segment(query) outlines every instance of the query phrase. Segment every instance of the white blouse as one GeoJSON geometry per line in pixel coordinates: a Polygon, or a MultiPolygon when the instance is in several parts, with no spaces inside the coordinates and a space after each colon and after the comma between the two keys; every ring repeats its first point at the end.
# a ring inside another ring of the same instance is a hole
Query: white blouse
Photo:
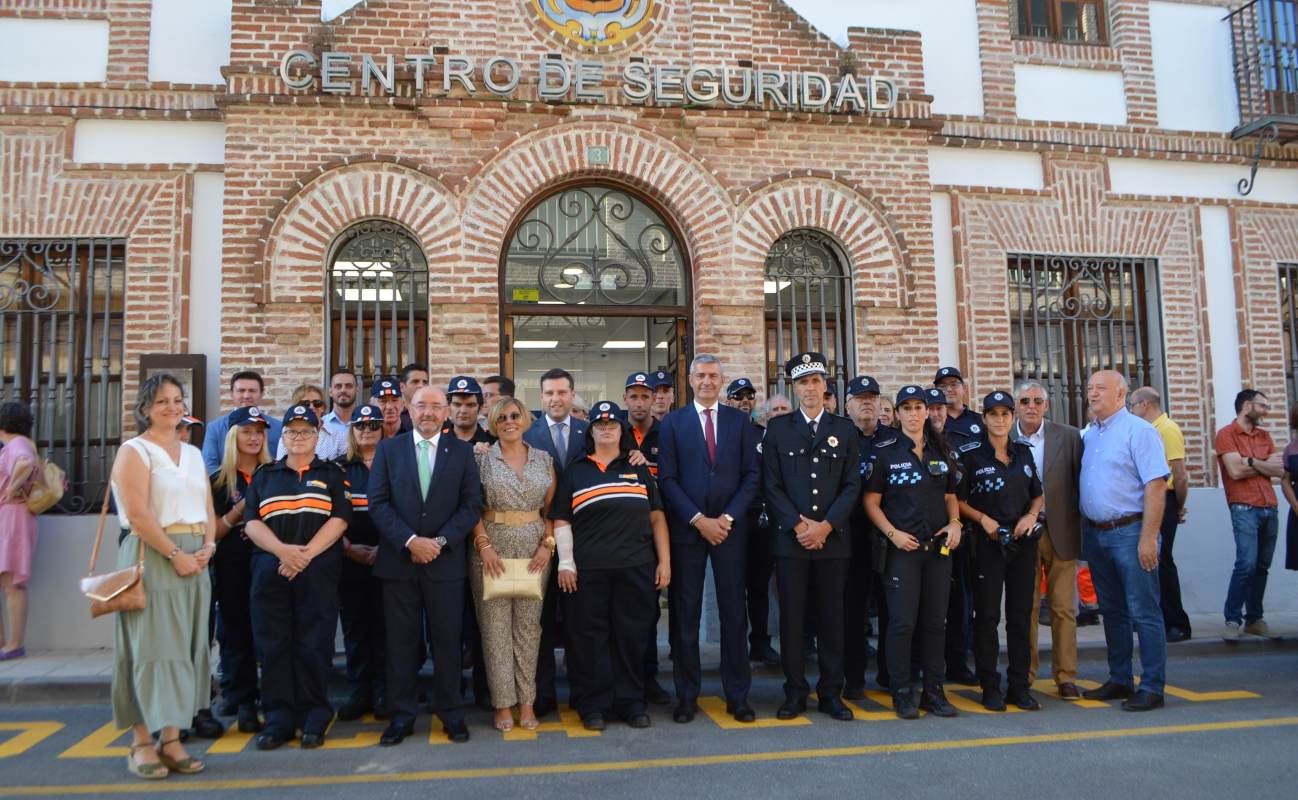
{"type": "MultiPolygon", "coordinates": [[[[123,445],[134,449],[150,468],[149,508],[162,528],[175,524],[201,524],[207,522],[207,502],[211,491],[201,452],[191,444],[182,444],[179,464],[174,463],[164,448],[139,437],[125,441],[123,445]]],[[[130,528],[118,487],[114,480],[112,487],[121,525],[125,528],[130,528]]]]}

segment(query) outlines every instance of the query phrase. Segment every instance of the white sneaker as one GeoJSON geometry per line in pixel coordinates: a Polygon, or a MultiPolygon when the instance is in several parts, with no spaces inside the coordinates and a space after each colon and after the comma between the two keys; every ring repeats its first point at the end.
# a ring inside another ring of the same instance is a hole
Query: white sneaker
{"type": "Polygon", "coordinates": [[[1277,640],[1281,637],[1271,630],[1265,620],[1261,619],[1248,624],[1243,629],[1244,633],[1261,637],[1273,640],[1277,640]]]}
{"type": "Polygon", "coordinates": [[[1228,621],[1225,624],[1222,637],[1225,641],[1232,642],[1238,642],[1241,637],[1241,627],[1239,623],[1228,621]]]}

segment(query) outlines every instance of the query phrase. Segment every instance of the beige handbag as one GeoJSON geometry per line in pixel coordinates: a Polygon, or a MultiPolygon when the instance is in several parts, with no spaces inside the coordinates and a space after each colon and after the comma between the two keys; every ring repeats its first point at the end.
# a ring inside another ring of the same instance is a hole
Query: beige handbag
{"type": "Polygon", "coordinates": [[[494,577],[484,571],[483,576],[483,601],[506,598],[542,600],[542,572],[531,573],[527,570],[531,559],[517,559],[503,558],[504,573],[498,577],[494,577]]]}
{"type": "Polygon", "coordinates": [[[96,536],[87,576],[79,581],[80,591],[90,602],[91,618],[118,611],[132,611],[144,609],[147,603],[143,584],[144,564],[144,542],[136,536],[139,547],[139,559],[134,566],[100,575],[93,575],[102,540],[109,504],[111,488],[106,487],[104,500],[99,518],[96,536]]]}
{"type": "Polygon", "coordinates": [[[67,487],[66,474],[56,463],[40,458],[36,470],[36,477],[25,501],[29,512],[39,515],[52,508],[63,498],[67,487]]]}

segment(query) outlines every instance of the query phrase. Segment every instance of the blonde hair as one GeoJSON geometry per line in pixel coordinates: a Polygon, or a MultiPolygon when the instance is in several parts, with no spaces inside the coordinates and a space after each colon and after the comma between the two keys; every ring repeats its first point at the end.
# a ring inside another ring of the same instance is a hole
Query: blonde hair
{"type": "MultiPolygon", "coordinates": [[[[215,488],[219,490],[227,490],[237,486],[238,469],[237,467],[239,454],[237,440],[238,433],[243,426],[232,425],[226,435],[224,445],[224,451],[221,464],[216,473],[215,488]]],[[[271,456],[269,452],[269,439],[267,426],[262,425],[263,431],[262,445],[257,455],[258,466],[271,462],[271,456]]]]}
{"type": "Polygon", "coordinates": [[[522,401],[514,397],[502,397],[494,403],[489,412],[487,419],[489,433],[499,439],[497,418],[511,406],[516,407],[523,416],[524,421],[530,424],[530,413],[522,401]]]}
{"type": "MultiPolygon", "coordinates": [[[[345,458],[346,461],[354,461],[360,459],[361,455],[360,446],[356,436],[355,420],[353,419],[353,424],[349,424],[348,428],[346,453],[345,458]]],[[[383,421],[381,417],[373,420],[381,423],[379,430],[380,442],[386,437],[386,426],[382,425],[383,421]]]]}
{"type": "Polygon", "coordinates": [[[305,383],[298,386],[293,390],[290,405],[295,405],[300,404],[307,394],[314,393],[318,395],[322,401],[327,401],[328,396],[321,387],[313,384],[305,383]]]}

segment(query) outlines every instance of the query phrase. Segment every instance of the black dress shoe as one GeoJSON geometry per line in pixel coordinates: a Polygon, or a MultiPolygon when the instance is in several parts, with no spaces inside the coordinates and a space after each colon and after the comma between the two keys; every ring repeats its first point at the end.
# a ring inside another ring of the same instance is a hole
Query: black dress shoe
{"type": "Polygon", "coordinates": [[[224,700],[214,708],[217,715],[222,716],[235,716],[238,712],[240,707],[237,702],[229,700],[224,700]]]}
{"type": "Polygon", "coordinates": [[[1100,623],[1100,616],[1097,610],[1083,610],[1078,613],[1076,617],[1076,626],[1081,627],[1092,626],[1100,623]]]}
{"type": "Polygon", "coordinates": [[[546,699],[537,699],[533,706],[534,713],[538,717],[543,717],[553,713],[557,710],[557,701],[551,697],[546,699]]]}
{"type": "Polygon", "coordinates": [[[383,732],[379,741],[379,745],[383,747],[388,747],[398,745],[406,738],[413,734],[413,724],[393,721],[389,723],[383,732]]]}
{"type": "Polygon", "coordinates": [[[1125,711],[1139,712],[1148,711],[1164,707],[1164,695],[1142,690],[1141,690],[1121,704],[1121,708],[1125,711]]]}
{"type": "Polygon", "coordinates": [[[1169,643],[1176,643],[1186,641],[1192,638],[1189,631],[1178,627],[1174,627],[1166,630],[1166,641],[1169,643]]]}
{"type": "Polygon", "coordinates": [[[805,698],[799,698],[787,697],[777,711],[776,718],[782,720],[791,720],[806,712],[806,702],[805,698]]]}
{"type": "Polygon", "coordinates": [[[892,692],[892,699],[894,711],[897,717],[901,719],[910,720],[918,719],[920,715],[919,710],[914,702],[913,693],[909,689],[905,690],[892,692]]]}
{"type": "Polygon", "coordinates": [[[926,689],[921,693],[920,708],[940,717],[954,717],[959,715],[957,709],[949,703],[941,686],[926,689]]]}
{"type": "Polygon", "coordinates": [[[1057,685],[1057,691],[1060,698],[1067,701],[1076,701],[1082,699],[1082,694],[1076,685],[1070,682],[1064,682],[1057,685]]]}
{"type": "Polygon", "coordinates": [[[449,740],[454,743],[464,743],[469,741],[470,737],[470,733],[466,723],[462,720],[456,720],[443,723],[443,732],[447,734],[449,740]]]}
{"type": "Polygon", "coordinates": [[[1004,697],[999,688],[985,688],[982,693],[981,703],[986,710],[997,712],[1002,712],[1006,710],[1006,705],[1004,697]]]}
{"type": "Polygon", "coordinates": [[[768,644],[750,649],[750,661],[757,662],[769,667],[776,667],[781,665],[781,658],[779,653],[768,644]]]}
{"type": "Polygon", "coordinates": [[[977,676],[974,672],[963,666],[958,666],[955,670],[947,670],[946,677],[949,682],[961,685],[972,686],[977,686],[980,682],[977,676]]]}
{"type": "Polygon", "coordinates": [[[818,702],[818,710],[836,720],[843,721],[850,721],[854,719],[853,712],[837,697],[822,698],[818,702]]]}
{"type": "Polygon", "coordinates": [[[256,737],[255,742],[257,749],[265,751],[273,750],[279,748],[291,739],[292,735],[284,731],[272,730],[265,730],[256,737]]]}
{"type": "Polygon", "coordinates": [[[344,721],[353,721],[359,719],[373,710],[373,703],[368,695],[354,694],[340,707],[337,713],[338,719],[344,721]]]}
{"type": "Polygon", "coordinates": [[[603,714],[596,712],[583,716],[581,719],[583,727],[587,730],[594,731],[603,731],[606,727],[606,722],[603,714]]]}
{"type": "Polygon", "coordinates": [[[218,739],[225,733],[225,726],[213,716],[211,709],[200,709],[192,720],[190,729],[193,736],[204,739],[218,739]]]}
{"type": "Polygon", "coordinates": [[[673,713],[673,718],[674,722],[682,724],[687,724],[693,721],[697,712],[697,706],[694,702],[686,701],[681,701],[676,707],[673,713]]]}
{"type": "Polygon", "coordinates": [[[670,705],[672,701],[672,695],[663,688],[656,679],[651,679],[646,682],[645,689],[645,701],[654,705],[670,705]]]}
{"type": "Polygon", "coordinates": [[[737,721],[743,723],[750,723],[756,721],[756,715],[754,709],[745,701],[741,701],[736,703],[727,703],[726,712],[732,716],[737,721]]]}
{"type": "Polygon", "coordinates": [[[1032,695],[1030,691],[1026,688],[1019,689],[1011,688],[1006,697],[1006,701],[1011,704],[1022,710],[1031,711],[1039,711],[1042,707],[1038,700],[1032,695]]]}
{"type": "Polygon", "coordinates": [[[865,689],[864,684],[847,683],[842,693],[842,698],[848,700],[859,700],[863,698],[865,689]]]}
{"type": "Polygon", "coordinates": [[[1133,692],[1132,687],[1128,685],[1118,684],[1107,680],[1104,684],[1097,688],[1084,691],[1082,695],[1086,700],[1098,700],[1103,701],[1115,699],[1123,699],[1130,698],[1133,692]]]}
{"type": "Polygon", "coordinates": [[[325,733],[310,733],[304,732],[301,737],[299,746],[303,749],[315,749],[321,747],[325,741],[325,733]]]}
{"type": "Polygon", "coordinates": [[[245,733],[257,733],[262,731],[264,726],[258,715],[255,705],[249,704],[238,708],[237,726],[239,731],[245,733]]]}
{"type": "Polygon", "coordinates": [[[631,728],[642,729],[650,727],[651,721],[649,714],[645,712],[635,712],[628,716],[627,723],[631,728]]]}

